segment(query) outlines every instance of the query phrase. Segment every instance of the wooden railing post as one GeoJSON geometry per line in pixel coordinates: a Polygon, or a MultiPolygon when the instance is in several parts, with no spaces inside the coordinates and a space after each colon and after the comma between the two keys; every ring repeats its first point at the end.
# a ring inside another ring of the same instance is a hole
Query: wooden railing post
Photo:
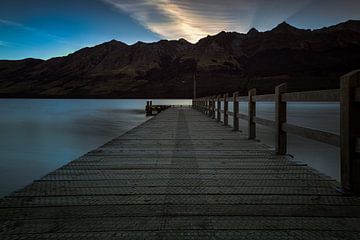
{"type": "Polygon", "coordinates": [[[226,94],[228,93],[224,94],[224,114],[223,121],[224,119],[223,125],[227,126],[228,124],[228,94],[226,94]]]}
{"type": "Polygon", "coordinates": [[[253,101],[253,96],[256,95],[256,89],[252,89],[248,91],[248,138],[251,139],[255,139],[256,137],[256,125],[254,121],[254,119],[256,115],[256,102],[253,101]]]}
{"type": "Polygon", "coordinates": [[[218,95],[217,98],[217,121],[221,121],[221,103],[220,99],[221,95],[218,95]]]}
{"type": "Polygon", "coordinates": [[[238,92],[234,92],[236,93],[233,93],[233,129],[234,131],[238,131],[239,129],[239,120],[238,116],[239,110],[239,103],[237,99],[238,95],[238,92]]]}
{"type": "Polygon", "coordinates": [[[207,112],[207,100],[208,99],[204,98],[204,113],[206,116],[207,112]]]}
{"type": "Polygon", "coordinates": [[[211,111],[211,102],[210,97],[205,98],[207,99],[208,104],[207,111],[206,115],[209,117],[210,117],[211,111]]]}
{"type": "Polygon", "coordinates": [[[203,113],[206,114],[206,110],[207,106],[206,98],[203,99],[204,104],[203,113]]]}
{"type": "Polygon", "coordinates": [[[340,90],[340,135],[341,169],[341,181],[342,187],[353,192],[360,193],[360,155],[357,149],[357,140],[360,136],[360,103],[355,101],[356,95],[356,88],[360,88],[360,70],[357,70],[345,75],[341,77],[340,90]]]}
{"type": "Polygon", "coordinates": [[[285,131],[283,131],[282,127],[283,123],[286,123],[287,116],[286,109],[286,102],[281,101],[281,94],[286,93],[287,89],[287,85],[288,84],[284,83],[275,87],[275,150],[276,154],[278,154],[282,155],[286,154],[287,148],[287,135],[285,131]]]}
{"type": "Polygon", "coordinates": [[[211,117],[212,115],[212,97],[210,97],[212,96],[208,97],[208,101],[209,105],[208,110],[208,117],[211,117]]]}
{"type": "Polygon", "coordinates": [[[215,119],[215,102],[216,96],[212,96],[212,114],[211,118],[214,119],[215,119]]]}
{"type": "Polygon", "coordinates": [[[204,111],[205,115],[207,115],[209,107],[209,103],[207,97],[205,99],[205,113],[204,111]]]}
{"type": "Polygon", "coordinates": [[[282,101],[281,96],[283,92],[284,94],[287,90],[287,85],[288,84],[284,83],[279,85],[275,88],[275,150],[276,154],[282,155],[286,154],[287,150],[287,134],[282,128],[283,123],[286,123],[287,119],[287,103],[282,101]]]}
{"type": "Polygon", "coordinates": [[[201,99],[201,112],[204,113],[204,111],[205,103],[203,99],[201,99]]]}

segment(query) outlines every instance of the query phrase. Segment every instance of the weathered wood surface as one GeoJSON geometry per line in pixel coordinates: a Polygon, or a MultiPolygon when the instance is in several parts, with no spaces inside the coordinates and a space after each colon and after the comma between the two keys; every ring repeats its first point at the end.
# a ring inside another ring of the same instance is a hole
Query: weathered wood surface
{"type": "Polygon", "coordinates": [[[342,194],[336,190],[338,183],[301,163],[293,162],[285,156],[276,156],[272,149],[256,141],[248,140],[246,136],[192,109],[170,108],[136,128],[75,160],[10,196],[0,200],[0,239],[163,239],[360,239],[360,197],[342,194]]]}

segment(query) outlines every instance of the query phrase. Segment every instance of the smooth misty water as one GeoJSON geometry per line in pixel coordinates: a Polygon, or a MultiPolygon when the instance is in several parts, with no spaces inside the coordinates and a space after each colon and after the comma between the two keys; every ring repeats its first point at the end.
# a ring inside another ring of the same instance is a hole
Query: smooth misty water
{"type": "MultiPolygon", "coordinates": [[[[147,119],[144,112],[146,100],[87,100],[11,99],[0,99],[0,196],[6,195],[26,185],[74,159],[120,135],[143,122],[147,119]]],[[[152,104],[190,104],[189,100],[154,100],[152,104]]]]}
{"type": "MultiPolygon", "coordinates": [[[[339,180],[340,176],[340,149],[337,147],[315,141],[294,135],[288,134],[288,153],[293,156],[295,161],[305,163],[317,170],[335,179],[339,180]]],[[[287,121],[288,123],[304,127],[321,130],[334,133],[339,134],[339,127],[340,117],[339,113],[340,107],[338,103],[288,103],[287,108],[287,121]]],[[[273,129],[268,127],[257,124],[256,128],[257,134],[257,139],[270,146],[274,147],[274,143],[275,133],[273,129]]],[[[267,119],[274,120],[275,116],[275,103],[257,103],[256,116],[267,119]]],[[[247,134],[247,121],[240,120],[240,130],[247,134]]],[[[240,103],[240,110],[241,113],[247,114],[247,103],[240,103]]],[[[229,122],[232,126],[232,118],[229,117],[229,122]]],[[[229,109],[232,109],[232,103],[229,103],[229,109]]]]}
{"type": "MultiPolygon", "coordinates": [[[[146,120],[144,112],[145,100],[55,100],[15,99],[0,99],[0,196],[3,196],[26,185],[72,160],[118,136],[146,120]]],[[[338,179],[339,175],[339,149],[328,145],[289,135],[288,152],[295,156],[295,160],[304,162],[324,173],[338,179]]],[[[288,119],[290,123],[313,128],[335,132],[339,132],[339,104],[321,104],[297,103],[288,105],[288,119]]],[[[273,146],[274,133],[271,129],[257,125],[258,137],[264,143],[273,146]]],[[[262,103],[257,105],[257,115],[269,119],[274,119],[274,104],[262,103]]],[[[154,100],[152,104],[190,104],[190,100],[154,100]]],[[[242,130],[246,132],[247,122],[240,121],[242,130]]],[[[246,113],[247,108],[245,104],[240,105],[241,112],[246,113]]]]}

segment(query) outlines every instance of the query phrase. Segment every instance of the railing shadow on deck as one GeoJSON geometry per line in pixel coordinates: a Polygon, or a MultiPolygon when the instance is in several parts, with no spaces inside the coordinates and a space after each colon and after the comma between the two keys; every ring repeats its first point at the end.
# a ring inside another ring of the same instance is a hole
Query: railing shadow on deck
{"type": "Polygon", "coordinates": [[[250,89],[247,96],[239,96],[237,92],[233,93],[230,99],[228,93],[221,95],[205,97],[193,99],[192,104],[193,108],[220,122],[223,115],[223,124],[228,126],[228,116],[233,116],[233,130],[239,131],[239,118],[248,121],[248,138],[253,141],[256,136],[256,124],[264,125],[275,129],[275,150],[277,154],[284,155],[287,151],[287,133],[293,134],[335,146],[340,147],[341,175],[341,184],[344,190],[356,193],[360,193],[360,70],[356,70],[341,77],[340,82],[340,89],[336,89],[287,93],[287,87],[286,83],[275,86],[275,94],[256,95],[256,89],[250,89]],[[340,135],[328,132],[294,125],[287,123],[287,102],[340,102],[340,135]],[[256,117],[256,102],[275,102],[275,121],[256,117]],[[241,114],[239,110],[239,102],[248,102],[248,114],[241,114]],[[229,111],[228,106],[228,102],[233,102],[233,111],[229,111]],[[220,108],[223,102],[223,110],[220,108]]]}

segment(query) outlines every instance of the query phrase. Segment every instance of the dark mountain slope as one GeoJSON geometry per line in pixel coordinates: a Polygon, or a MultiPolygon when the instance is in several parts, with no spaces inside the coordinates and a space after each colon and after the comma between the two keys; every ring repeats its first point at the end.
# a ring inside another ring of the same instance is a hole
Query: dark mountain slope
{"type": "Polygon", "coordinates": [[[176,41],[161,41],[153,43],[145,43],[139,42],[133,45],[129,45],[113,40],[94,47],[82,49],[65,57],[60,57],[47,60],[27,59],[16,61],[0,61],[0,97],[34,97],[85,98],[89,97],[110,98],[191,98],[193,78],[195,71],[199,95],[238,91],[245,94],[249,88],[256,87],[261,93],[272,92],[276,84],[288,82],[290,91],[335,88],[339,87],[339,76],[351,70],[360,68],[360,21],[352,21],[317,30],[304,30],[282,23],[270,31],[262,32],[252,29],[246,34],[231,32],[224,32],[201,39],[198,43],[192,44],[183,39],[176,41]]]}

